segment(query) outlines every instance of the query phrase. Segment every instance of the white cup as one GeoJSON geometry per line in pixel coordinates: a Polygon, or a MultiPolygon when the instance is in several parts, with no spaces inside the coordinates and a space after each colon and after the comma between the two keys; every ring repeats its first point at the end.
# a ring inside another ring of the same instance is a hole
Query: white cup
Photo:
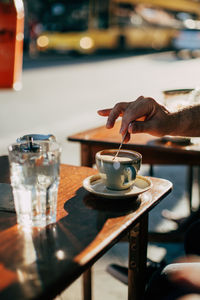
{"type": "Polygon", "coordinates": [[[118,156],[114,159],[115,154],[117,153],[118,149],[110,149],[108,150],[103,150],[96,153],[96,165],[100,175],[103,181],[107,188],[115,190],[124,190],[130,188],[134,183],[137,174],[140,168],[142,160],[142,155],[136,151],[126,150],[120,150],[118,156]]]}

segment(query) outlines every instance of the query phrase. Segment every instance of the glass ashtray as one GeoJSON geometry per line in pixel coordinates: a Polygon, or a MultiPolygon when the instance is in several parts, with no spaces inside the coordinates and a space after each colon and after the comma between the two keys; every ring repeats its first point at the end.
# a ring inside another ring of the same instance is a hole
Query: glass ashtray
{"type": "Polygon", "coordinates": [[[191,137],[177,136],[172,136],[166,135],[168,136],[163,136],[161,139],[162,142],[164,143],[171,142],[171,143],[180,145],[187,146],[192,144],[192,140],[191,137]]]}

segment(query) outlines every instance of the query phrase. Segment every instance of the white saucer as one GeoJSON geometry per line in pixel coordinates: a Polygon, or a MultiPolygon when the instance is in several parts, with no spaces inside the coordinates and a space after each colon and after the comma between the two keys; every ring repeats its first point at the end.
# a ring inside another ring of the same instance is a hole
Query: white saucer
{"type": "Polygon", "coordinates": [[[103,183],[101,178],[99,174],[95,175],[93,175],[86,178],[83,182],[83,187],[89,192],[102,197],[111,198],[127,198],[136,197],[140,194],[146,191],[152,187],[152,182],[146,177],[138,175],[137,176],[133,186],[128,189],[119,191],[117,190],[112,190],[107,188],[103,183]]]}

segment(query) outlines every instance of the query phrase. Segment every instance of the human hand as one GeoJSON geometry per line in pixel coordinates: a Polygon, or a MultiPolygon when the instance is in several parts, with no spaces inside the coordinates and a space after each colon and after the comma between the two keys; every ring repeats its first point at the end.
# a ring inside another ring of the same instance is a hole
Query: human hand
{"type": "Polygon", "coordinates": [[[108,117],[106,125],[108,129],[113,127],[117,118],[122,115],[122,121],[120,131],[123,137],[127,133],[126,137],[125,142],[128,142],[130,138],[130,134],[133,133],[146,132],[153,135],[158,136],[162,136],[166,134],[169,130],[169,126],[168,117],[170,113],[166,108],[157,102],[152,98],[141,96],[134,101],[130,102],[121,102],[116,104],[113,108],[100,110],[98,112],[99,115],[108,117]]]}

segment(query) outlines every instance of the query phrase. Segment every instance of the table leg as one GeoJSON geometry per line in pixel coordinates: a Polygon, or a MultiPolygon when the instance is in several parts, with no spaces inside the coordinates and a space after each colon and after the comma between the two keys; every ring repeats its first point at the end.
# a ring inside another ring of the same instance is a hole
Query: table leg
{"type": "Polygon", "coordinates": [[[81,144],[81,166],[83,166],[92,167],[93,163],[91,149],[90,145],[86,144],[81,144]]]}
{"type": "Polygon", "coordinates": [[[139,219],[141,220],[129,231],[129,258],[128,281],[128,300],[141,300],[144,294],[145,286],[146,267],[147,255],[148,230],[148,213],[139,219]]]}
{"type": "MultiPolygon", "coordinates": [[[[200,182],[200,166],[196,167],[198,168],[197,175],[197,180],[199,184],[200,182]]],[[[200,207],[200,186],[198,183],[198,187],[199,199],[199,209],[200,207]]]]}
{"type": "Polygon", "coordinates": [[[88,268],[83,274],[83,300],[91,300],[92,298],[92,272],[91,268],[88,268]]]}
{"type": "Polygon", "coordinates": [[[152,177],[154,176],[154,172],[153,165],[150,165],[149,175],[152,177]]]}
{"type": "Polygon", "coordinates": [[[187,181],[188,194],[189,210],[190,213],[192,213],[192,196],[193,180],[193,166],[188,166],[188,183],[187,181]]]}

